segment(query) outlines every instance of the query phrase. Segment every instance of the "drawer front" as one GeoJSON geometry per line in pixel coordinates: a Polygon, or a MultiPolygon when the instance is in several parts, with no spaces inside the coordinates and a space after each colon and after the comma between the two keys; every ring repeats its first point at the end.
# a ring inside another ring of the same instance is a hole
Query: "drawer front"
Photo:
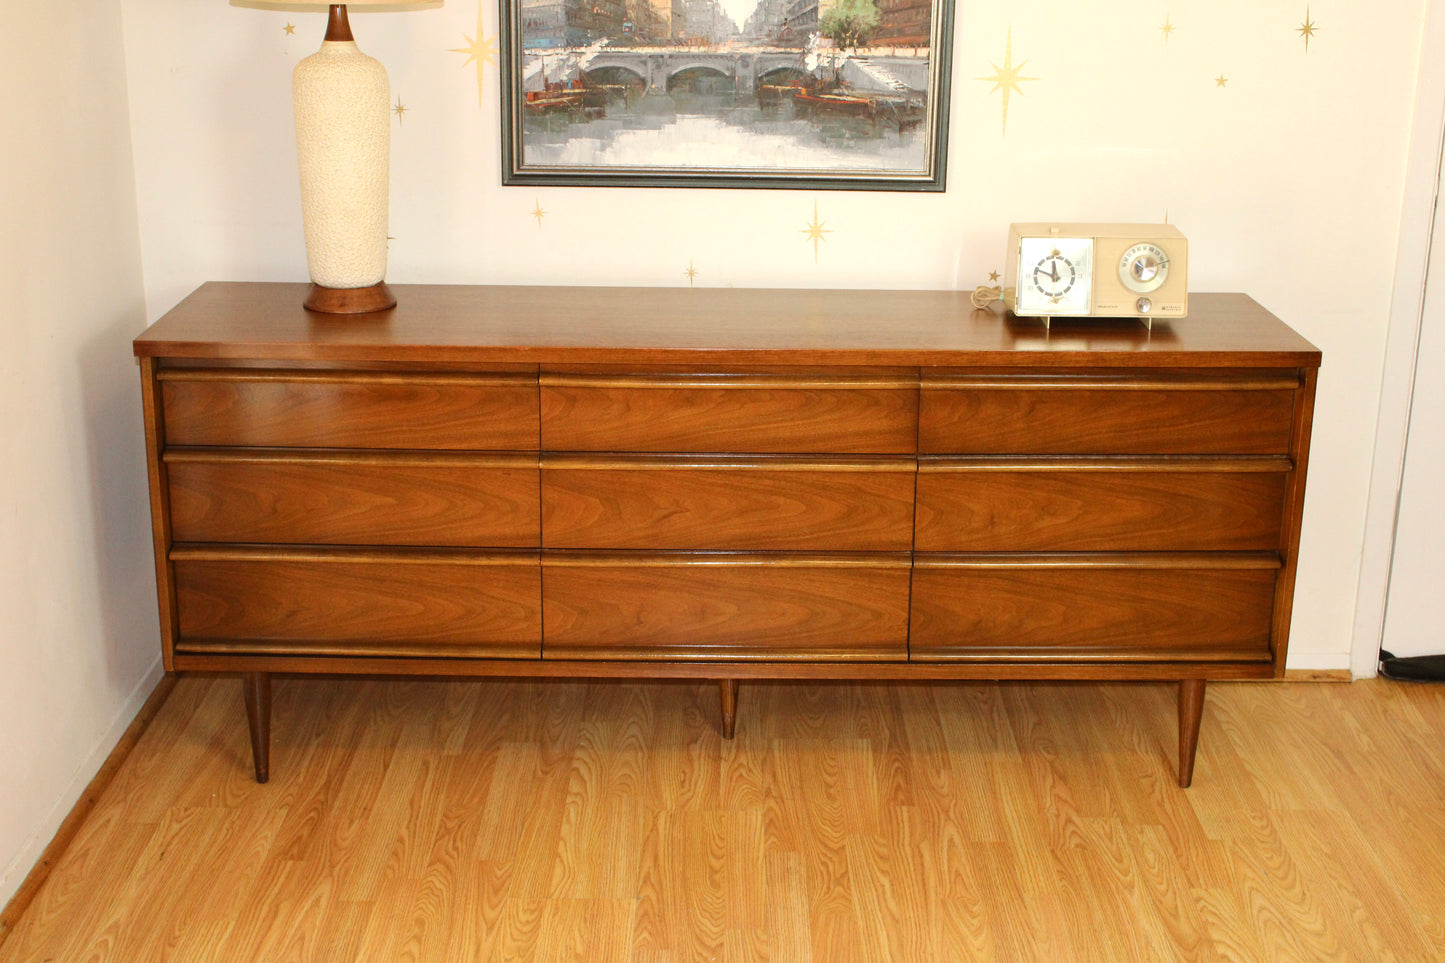
{"type": "Polygon", "coordinates": [[[1210,556],[1070,558],[1052,563],[1041,557],[920,557],[914,574],[910,652],[915,661],[1004,659],[1031,662],[1072,661],[1268,661],[1278,559],[1265,554],[1239,557],[1210,556]]]}
{"type": "Polygon", "coordinates": [[[673,660],[842,661],[906,659],[910,568],[906,556],[874,560],[765,557],[545,557],[544,658],[673,660]]]}
{"type": "Polygon", "coordinates": [[[1291,372],[1284,376],[1249,379],[1093,379],[1067,376],[1056,378],[1022,376],[989,378],[925,379],[920,398],[919,449],[923,453],[1018,454],[1282,454],[1288,452],[1297,377],[1291,372]]]}
{"type": "Polygon", "coordinates": [[[548,548],[581,549],[861,551],[909,551],[912,543],[914,470],[913,459],[811,461],[783,456],[769,459],[561,456],[543,458],[542,483],[544,541],[548,548]]]}
{"type": "Polygon", "coordinates": [[[331,372],[167,369],[160,372],[166,441],[173,446],[263,446],[376,449],[537,450],[537,386],[532,376],[411,375],[364,372],[331,372]]]}
{"type": "Polygon", "coordinates": [[[180,542],[248,542],[293,544],[536,547],[540,539],[537,456],[405,455],[392,453],[304,454],[282,450],[172,449],[166,453],[173,537],[180,542]]]}
{"type": "Polygon", "coordinates": [[[607,377],[543,374],[541,390],[542,446],[551,451],[592,451],[762,453],[913,453],[916,440],[917,386],[912,381],[895,379],[821,379],[755,376],[698,378],[677,376],[607,377]]]}
{"type": "Polygon", "coordinates": [[[1282,456],[1248,459],[1054,459],[924,458],[919,468],[916,547],[919,552],[1178,551],[1264,551],[1278,548],[1290,461],[1282,456]]]}
{"type": "Polygon", "coordinates": [[[185,549],[173,550],[179,629],[178,651],[337,655],[431,655],[536,659],[540,649],[540,566],[536,555],[447,557],[442,553],[379,553],[185,549]]]}

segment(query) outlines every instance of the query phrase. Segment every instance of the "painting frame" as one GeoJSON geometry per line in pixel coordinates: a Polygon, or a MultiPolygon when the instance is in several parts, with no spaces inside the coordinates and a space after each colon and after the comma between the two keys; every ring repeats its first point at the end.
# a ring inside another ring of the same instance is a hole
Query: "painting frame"
{"type": "MultiPolygon", "coordinates": [[[[606,164],[579,162],[537,163],[526,159],[532,99],[527,94],[524,66],[532,65],[534,85],[536,55],[524,48],[523,10],[527,0],[500,0],[500,40],[502,185],[507,186],[645,187],[945,192],[955,0],[929,0],[927,85],[923,93],[921,130],[915,139],[923,144],[923,163],[915,169],[833,166],[829,164],[760,166],[729,166],[721,156],[713,163],[672,166],[665,163],[606,164]]],[[[834,58],[848,59],[846,50],[834,58]]],[[[901,139],[904,129],[900,120],[898,134],[901,139]]],[[[555,0],[558,7],[569,0],[555,0]]],[[[578,84],[584,74],[577,70],[578,84]]]]}

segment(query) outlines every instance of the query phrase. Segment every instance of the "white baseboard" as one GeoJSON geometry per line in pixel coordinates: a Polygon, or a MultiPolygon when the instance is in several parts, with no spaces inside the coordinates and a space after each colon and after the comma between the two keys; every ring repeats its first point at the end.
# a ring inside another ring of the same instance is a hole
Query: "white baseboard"
{"type": "Polygon", "coordinates": [[[77,766],[72,780],[16,855],[0,874],[0,907],[4,907],[16,893],[90,783],[117,745],[165,674],[158,655],[116,713],[109,727],[97,739],[84,761],[77,766]]]}
{"type": "Polygon", "coordinates": [[[1297,654],[1291,651],[1287,660],[1287,670],[1292,672],[1297,671],[1335,671],[1351,669],[1351,654],[1347,652],[1343,653],[1301,653],[1297,654]]]}

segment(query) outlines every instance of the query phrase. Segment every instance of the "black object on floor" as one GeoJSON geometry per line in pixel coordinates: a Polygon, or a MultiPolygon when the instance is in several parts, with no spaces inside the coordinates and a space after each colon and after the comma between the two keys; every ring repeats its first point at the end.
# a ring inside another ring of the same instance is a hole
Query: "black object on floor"
{"type": "Polygon", "coordinates": [[[1408,657],[1397,657],[1383,649],[1380,653],[1380,673],[1386,677],[1394,680],[1424,682],[1445,682],[1445,655],[1431,655],[1408,657]]]}

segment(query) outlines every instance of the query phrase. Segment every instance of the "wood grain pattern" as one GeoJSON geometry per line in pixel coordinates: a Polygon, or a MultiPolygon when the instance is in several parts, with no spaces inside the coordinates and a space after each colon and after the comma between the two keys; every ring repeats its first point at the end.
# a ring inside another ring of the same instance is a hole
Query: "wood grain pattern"
{"type": "Polygon", "coordinates": [[[550,451],[800,453],[866,454],[911,453],[915,448],[918,388],[912,381],[834,378],[825,381],[787,376],[759,377],[704,376],[640,377],[553,375],[543,372],[541,387],[541,435],[543,448],[550,451]]]}
{"type": "Polygon", "coordinates": [[[909,571],[907,557],[848,558],[743,556],[562,556],[550,553],[543,558],[545,584],[543,658],[796,660],[801,659],[896,659],[906,657],[909,571]]]}
{"type": "Polygon", "coordinates": [[[1273,596],[1279,563],[1271,556],[1242,560],[1239,567],[1225,568],[1211,555],[1172,560],[1146,555],[1067,560],[1055,567],[1036,558],[920,556],[914,572],[910,653],[913,659],[982,658],[1042,659],[1066,656],[1082,659],[1268,660],[1273,596]]]}
{"type": "Polygon", "coordinates": [[[160,372],[167,444],[190,446],[236,445],[335,448],[467,449],[536,451],[537,388],[534,381],[523,375],[466,376],[351,372],[258,371],[253,369],[165,369],[160,372]]]}
{"type": "Polygon", "coordinates": [[[911,459],[863,461],[723,458],[548,456],[542,462],[543,543],[547,548],[574,549],[857,551],[907,552],[912,548],[915,462],[911,459]]]}
{"type": "Polygon", "coordinates": [[[1271,551],[1278,546],[1290,460],[1281,457],[1229,462],[1207,459],[1032,459],[932,457],[920,462],[917,496],[916,549],[921,552],[1098,551],[1271,551]]]}
{"type": "Polygon", "coordinates": [[[246,730],[235,725],[235,680],[183,677],[0,949],[2,963],[151,960],[620,960],[629,961],[1020,960],[1426,961],[1445,956],[1445,877],[1431,845],[1445,819],[1439,788],[1445,781],[1445,691],[1386,682],[1209,686],[1193,788],[1182,792],[1162,770],[1175,751],[1176,684],[763,685],[746,687],[735,740],[724,739],[713,721],[717,685],[277,680],[275,694],[277,768],[265,787],[248,778],[246,730]]]}
{"type": "Polygon", "coordinates": [[[537,457],[435,454],[290,452],[276,449],[171,449],[165,454],[173,535],[177,541],[365,545],[536,547],[541,543],[537,457]]]}
{"type": "Polygon", "coordinates": [[[1198,382],[1170,383],[1170,379],[1152,378],[1076,387],[1066,378],[977,379],[965,376],[955,379],[935,378],[925,384],[920,397],[919,452],[930,453],[1007,454],[1283,454],[1289,451],[1295,387],[1231,387],[1228,380],[1202,385],[1198,382]]]}
{"type": "Polygon", "coordinates": [[[208,282],[200,287],[134,342],[137,355],[173,358],[498,364],[850,365],[1037,367],[1041,365],[1134,368],[1294,367],[1319,365],[1319,351],[1246,295],[1190,292],[1190,317],[1156,325],[1151,333],[1134,320],[1058,319],[1050,331],[1033,319],[1020,320],[971,307],[968,291],[775,290],[533,286],[391,285],[400,302],[391,312],[323,323],[298,307],[307,292],[304,284],[208,282]]]}
{"type": "Polygon", "coordinates": [[[180,618],[178,648],[190,651],[222,651],[258,653],[416,655],[443,652],[480,657],[537,657],[540,641],[540,569],[535,555],[450,557],[441,554],[350,554],[340,549],[324,552],[251,551],[236,548],[208,551],[177,549],[173,551],[180,618]]]}

